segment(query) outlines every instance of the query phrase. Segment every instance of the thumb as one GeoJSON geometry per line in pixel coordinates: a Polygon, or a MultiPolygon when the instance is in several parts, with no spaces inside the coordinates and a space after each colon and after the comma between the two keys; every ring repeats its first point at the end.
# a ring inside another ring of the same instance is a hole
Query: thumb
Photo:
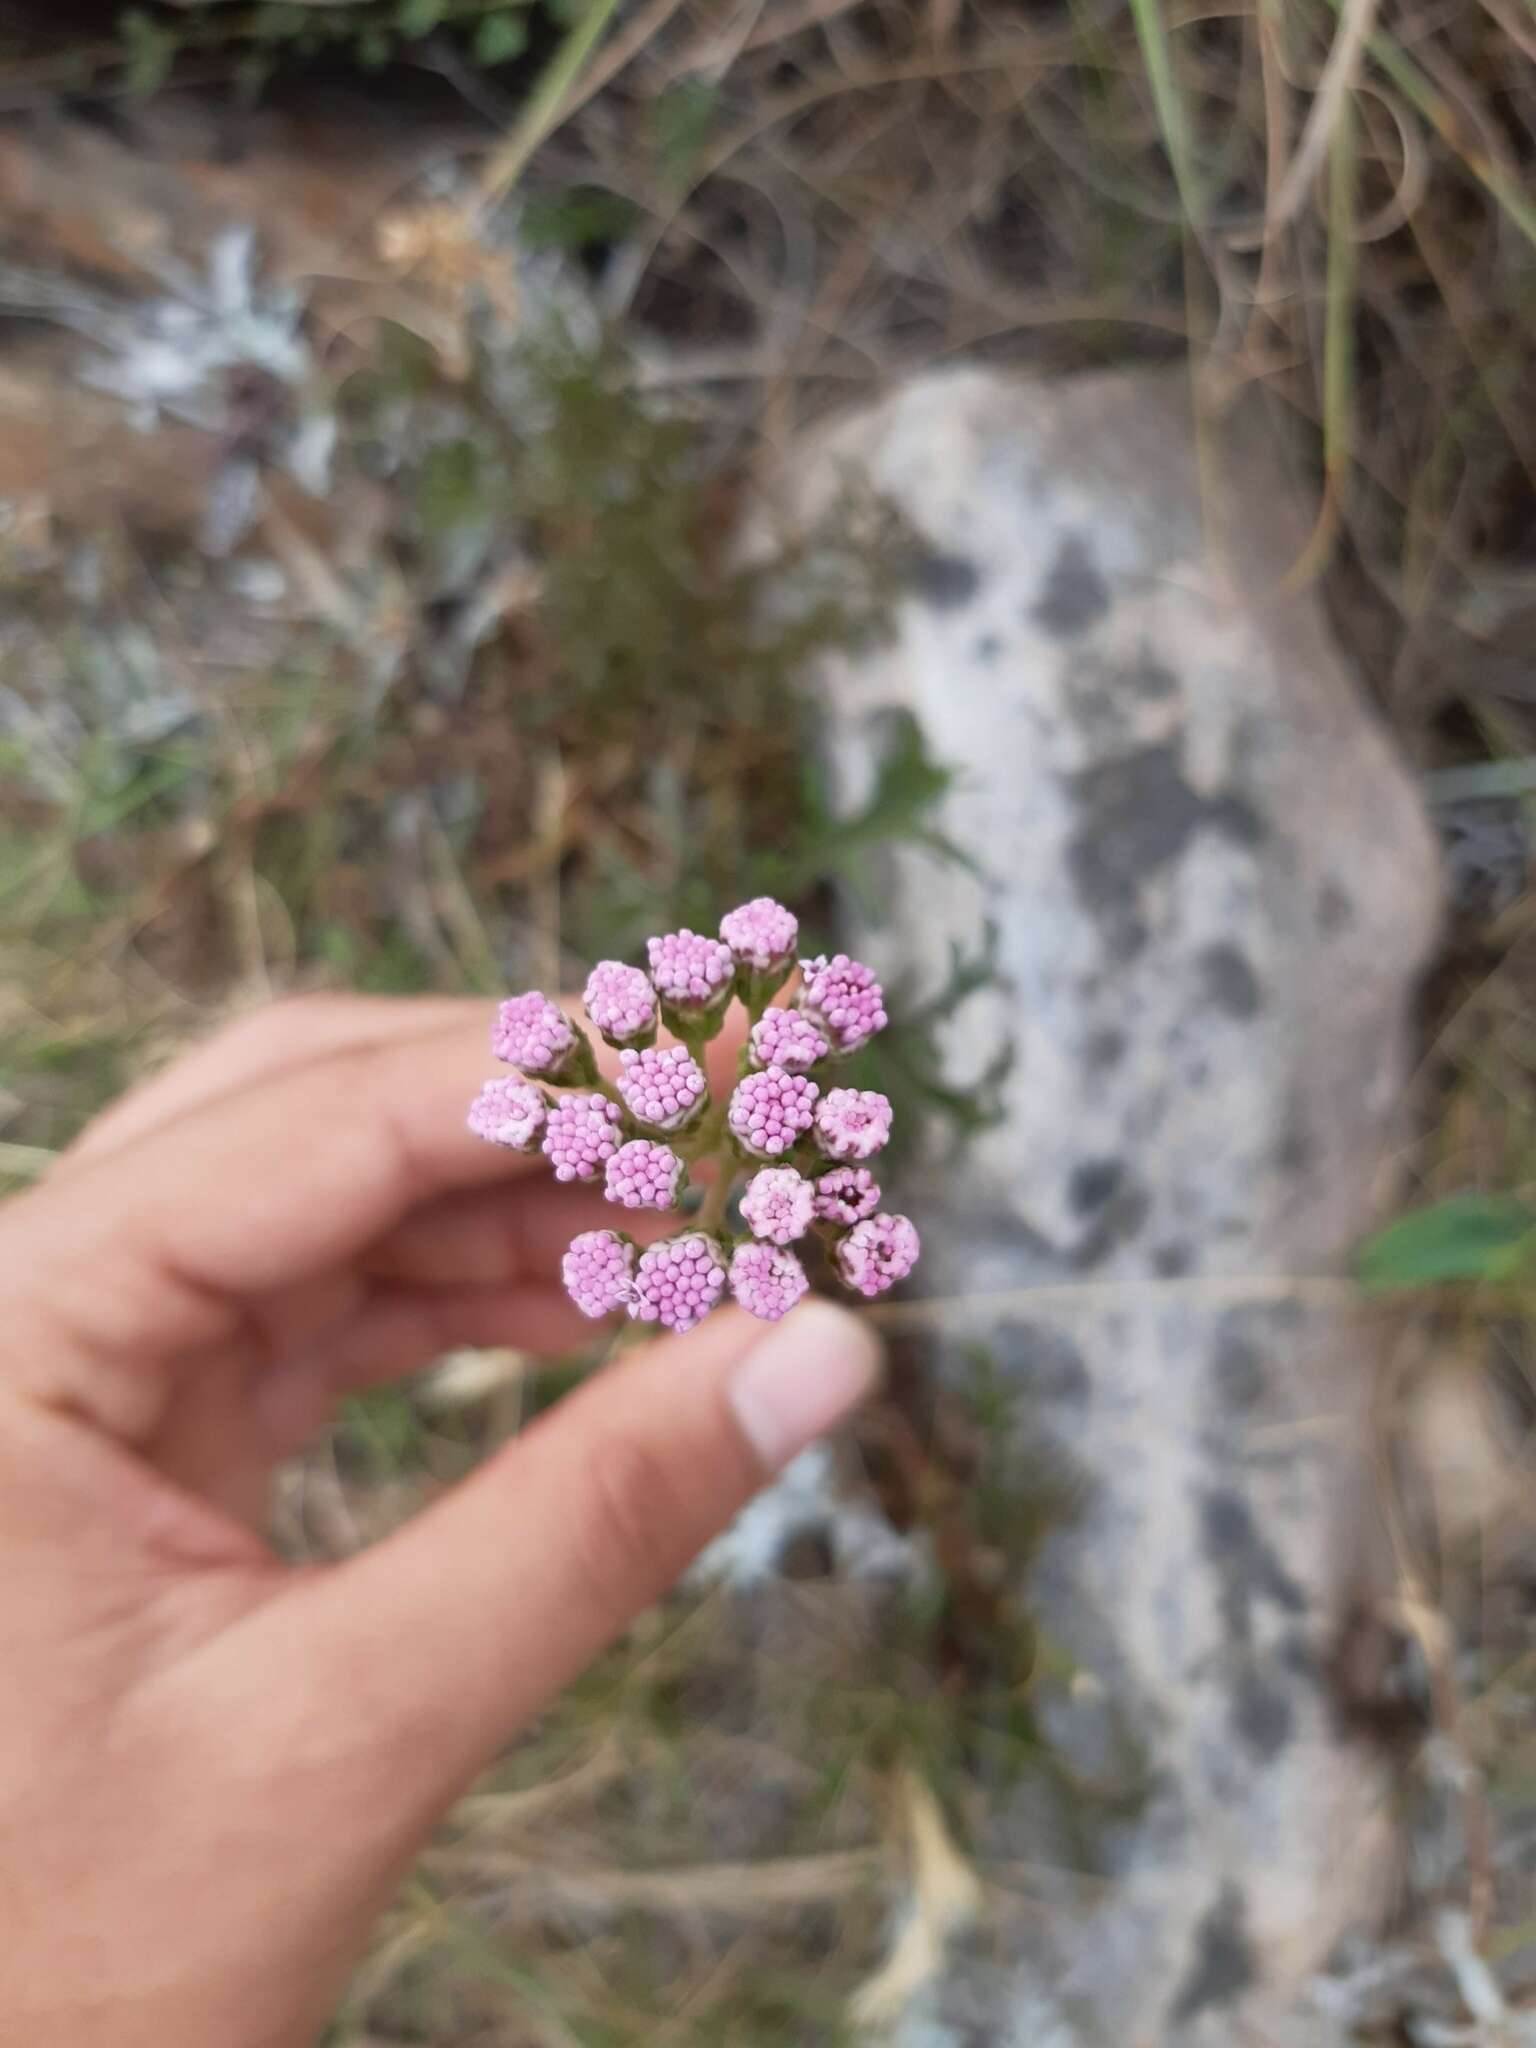
{"type": "Polygon", "coordinates": [[[636,1615],[666,1591],[694,1556],[784,1463],[864,1401],[880,1376],[878,1343],[864,1322],[825,1301],[809,1301],[769,1329],[733,1309],[720,1310],[690,1336],[654,1342],[586,1383],[467,1480],[381,1544],[291,1590],[287,1623],[302,1632],[306,1681],[324,1697],[356,1700],[360,1679],[394,1749],[418,1760],[423,1782],[412,1788],[429,1806],[449,1799],[636,1615]]]}

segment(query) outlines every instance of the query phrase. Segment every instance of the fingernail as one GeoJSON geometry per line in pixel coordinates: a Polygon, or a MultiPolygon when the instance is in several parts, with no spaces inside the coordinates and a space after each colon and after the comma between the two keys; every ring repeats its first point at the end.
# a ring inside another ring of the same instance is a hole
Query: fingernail
{"type": "Polygon", "coordinates": [[[729,1385],[728,1396],[742,1430],[768,1471],[775,1471],[861,1405],[874,1390],[881,1376],[881,1351],[873,1332],[859,1318],[824,1301],[808,1301],[793,1311],[744,1357],[729,1385]]]}

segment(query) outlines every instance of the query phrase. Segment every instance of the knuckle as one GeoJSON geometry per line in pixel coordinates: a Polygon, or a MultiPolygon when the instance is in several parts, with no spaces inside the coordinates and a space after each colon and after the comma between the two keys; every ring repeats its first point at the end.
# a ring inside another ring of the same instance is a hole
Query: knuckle
{"type": "Polygon", "coordinates": [[[655,1597],[671,1583],[687,1553],[679,1555],[678,1530],[685,1513],[675,1479],[662,1452],[632,1433],[613,1433],[597,1440],[584,1464],[574,1528],[578,1566],[583,1582],[603,1608],[625,1609],[655,1597]]]}

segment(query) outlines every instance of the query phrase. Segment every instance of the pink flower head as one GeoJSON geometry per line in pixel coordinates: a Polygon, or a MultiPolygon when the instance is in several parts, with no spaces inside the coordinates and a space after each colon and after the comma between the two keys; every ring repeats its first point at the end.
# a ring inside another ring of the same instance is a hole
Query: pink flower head
{"type": "Polygon", "coordinates": [[[654,1034],[657,1018],[656,996],[649,980],[640,969],[612,960],[598,963],[590,973],[584,995],[585,1008],[593,1024],[604,1039],[614,1046],[631,1045],[654,1034]]]}
{"type": "Polygon", "coordinates": [[[775,1007],[768,1009],[753,1027],[750,1036],[750,1056],[755,1067],[777,1065],[792,1073],[804,1072],[830,1053],[830,1045],[819,1025],[810,1017],[796,1010],[775,1007]]]}
{"type": "Polygon", "coordinates": [[[679,1333],[691,1329],[718,1304],[728,1278],[725,1262],[715,1240],[696,1230],[666,1239],[650,1246],[639,1259],[628,1307],[631,1318],[660,1324],[679,1333]]]}
{"type": "Polygon", "coordinates": [[[837,1052],[846,1054],[857,1050],[888,1023],[881,986],[869,968],[841,953],[831,957],[823,956],[800,962],[803,981],[798,1000],[800,1007],[823,1027],[837,1052]]]}
{"type": "Polygon", "coordinates": [[[572,1242],[562,1261],[562,1277],[566,1288],[576,1306],[588,1317],[600,1318],[630,1304],[636,1254],[635,1247],[614,1230],[602,1229],[580,1233],[572,1242]]]}
{"type": "Polygon", "coordinates": [[[807,1291],[808,1279],[796,1254],[771,1244],[745,1239],[733,1253],[729,1273],[732,1292],[740,1306],[755,1317],[771,1322],[779,1320],[793,1308],[807,1291]]]}
{"type": "Polygon", "coordinates": [[[721,920],[719,935],[739,965],[759,973],[786,967],[793,958],[798,939],[798,923],[792,913],[770,897],[760,896],[726,914],[721,920]]]}
{"type": "Polygon", "coordinates": [[[837,1245],[835,1259],[841,1277],[852,1290],[866,1297],[874,1298],[910,1274],[918,1260],[920,1249],[918,1232],[908,1217],[883,1213],[857,1223],[837,1245]]]}
{"type": "Polygon", "coordinates": [[[691,1122],[707,1097],[707,1081],[704,1072],[684,1046],[622,1051],[620,1055],[621,1069],[617,1085],[628,1109],[637,1122],[653,1130],[676,1132],[691,1122]]]}
{"type": "Polygon", "coordinates": [[[816,1083],[803,1076],[794,1075],[775,1065],[743,1077],[733,1092],[728,1111],[729,1126],[744,1149],[757,1157],[773,1159],[789,1151],[811,1127],[819,1091],[816,1083]]]}
{"type": "Polygon", "coordinates": [[[813,1221],[814,1195],[812,1184],[793,1168],[764,1168],[753,1177],[741,1201],[742,1214],[754,1236],[784,1246],[803,1236],[813,1221]]]}
{"type": "Polygon", "coordinates": [[[470,1108],[467,1125],[474,1134],[491,1142],[522,1152],[534,1151],[545,1125],[547,1110],[544,1096],[538,1088],[509,1076],[500,1076],[486,1082],[470,1108]]]}
{"type": "Polygon", "coordinates": [[[875,1214],[879,1208],[882,1191],[867,1167],[837,1166],[814,1181],[814,1199],[815,1215],[819,1220],[847,1227],[875,1214]]]}
{"type": "Polygon", "coordinates": [[[842,1161],[865,1160],[883,1148],[890,1136],[893,1109],[887,1097],[878,1091],[841,1088],[833,1088],[820,1100],[815,1116],[817,1141],[829,1157],[842,1161]]]}
{"type": "Polygon", "coordinates": [[[555,1178],[562,1182],[597,1179],[607,1161],[618,1150],[622,1134],[620,1109],[608,1098],[596,1092],[572,1094],[557,1099],[549,1110],[542,1148],[553,1164],[555,1178]]]}
{"type": "Polygon", "coordinates": [[[647,1139],[636,1139],[623,1144],[605,1163],[605,1193],[608,1200],[630,1209],[643,1208],[665,1211],[676,1206],[685,1162],[667,1146],[647,1139]]]}
{"type": "Polygon", "coordinates": [[[728,945],[686,929],[648,939],[647,946],[652,982],[665,1003],[679,1012],[704,1013],[726,1002],[733,984],[735,963],[728,945]]]}
{"type": "Polygon", "coordinates": [[[573,1027],[557,1005],[535,990],[509,999],[501,1003],[491,1039],[494,1055],[532,1075],[552,1077],[566,1067],[579,1044],[573,1027]]]}

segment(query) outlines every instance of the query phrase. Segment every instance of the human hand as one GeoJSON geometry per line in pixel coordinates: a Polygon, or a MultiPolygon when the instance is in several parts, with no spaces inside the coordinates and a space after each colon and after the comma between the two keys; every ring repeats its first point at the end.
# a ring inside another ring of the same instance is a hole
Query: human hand
{"type": "Polygon", "coordinates": [[[587,1384],[394,1535],[345,1563],[294,1571],[258,1535],[273,1466],[318,1429],[343,1391],[414,1370],[451,1345],[490,1343],[562,1350],[591,1335],[558,1286],[559,1255],[575,1230],[612,1219],[597,1194],[554,1186],[523,1158],[470,1137],[462,1112],[484,1070],[489,1005],[306,997],[247,1018],[110,1110],[42,1184],[0,1211],[0,2044],[55,2048],[299,2048],[313,2039],[414,1851],[467,1783],[629,1619],[655,1599],[777,1466],[860,1402],[877,1376],[874,1340],[845,1312],[812,1301],[771,1329],[722,1310],[689,1337],[651,1343],[587,1384]]]}

